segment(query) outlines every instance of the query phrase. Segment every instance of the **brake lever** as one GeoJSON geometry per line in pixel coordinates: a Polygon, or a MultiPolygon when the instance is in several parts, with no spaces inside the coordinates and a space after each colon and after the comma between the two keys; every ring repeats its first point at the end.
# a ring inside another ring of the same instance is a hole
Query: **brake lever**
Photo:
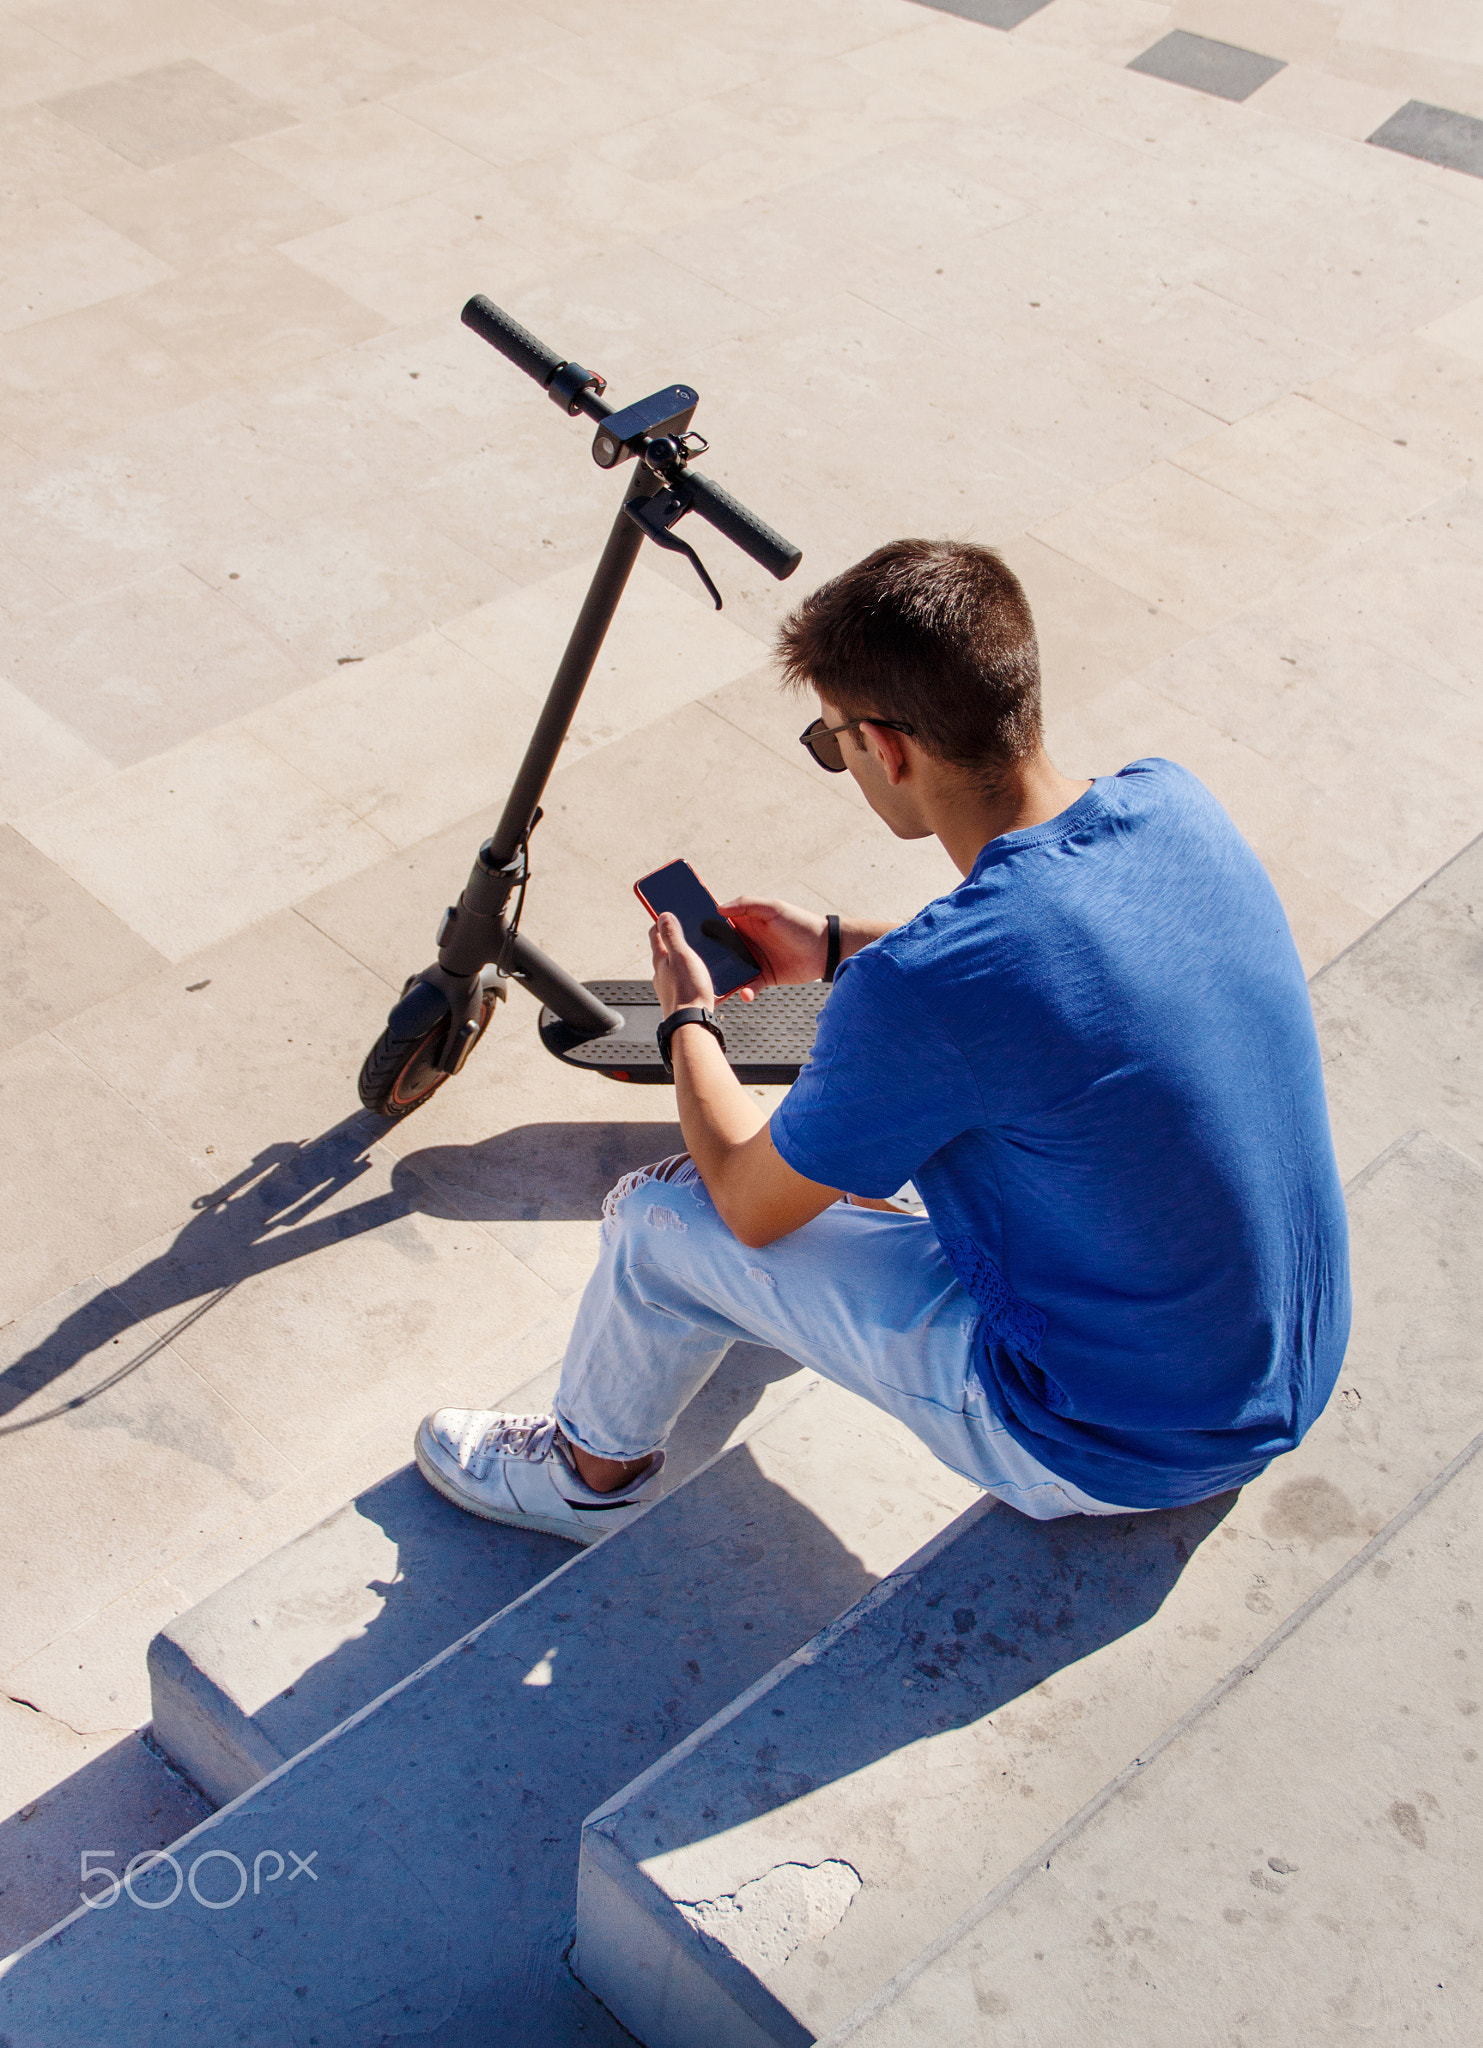
{"type": "Polygon", "coordinates": [[[685,556],[690,562],[717,610],[723,609],[723,600],[695,550],[669,530],[690,508],[690,502],[680,490],[670,487],[642,499],[629,500],[624,507],[627,516],[653,541],[662,548],[685,556]]]}

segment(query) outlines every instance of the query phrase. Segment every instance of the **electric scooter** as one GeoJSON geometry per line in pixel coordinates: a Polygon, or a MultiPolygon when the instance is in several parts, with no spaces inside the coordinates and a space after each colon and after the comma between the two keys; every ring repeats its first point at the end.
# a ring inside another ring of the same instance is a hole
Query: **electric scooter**
{"type": "MultiPolygon", "coordinates": [[[[565,1062],[622,1083],[665,1083],[672,1079],[654,1040],[660,1012],[651,981],[578,982],[519,931],[530,874],[529,840],[542,814],[539,803],[644,540],[688,558],[718,610],[722,598],[693,548],[672,530],[692,510],[780,581],[797,569],[801,552],[719,486],[690,467],[709,445],[690,429],[699,394],[676,383],[620,410],[606,402],[606,379],[549,348],[481,294],[463,307],[463,322],[534,379],[566,413],[596,422],[592,459],[602,471],[634,464],[627,488],[497,827],[480,848],[458,903],[446,910],[436,932],[437,960],[408,980],[359,1076],[362,1104],[389,1121],[404,1118],[462,1070],[512,981],[541,1002],[538,1031],[548,1051],[565,1062]]],[[[727,1011],[727,1057],[740,1079],[753,1084],[791,1083],[807,1057],[827,988],[820,984],[759,990],[754,1001],[727,1011]]]]}

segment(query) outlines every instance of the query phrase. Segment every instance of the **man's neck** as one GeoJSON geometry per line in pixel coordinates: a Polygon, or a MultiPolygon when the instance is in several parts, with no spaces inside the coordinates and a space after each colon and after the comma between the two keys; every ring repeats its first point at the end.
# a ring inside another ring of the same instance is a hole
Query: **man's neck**
{"type": "Polygon", "coordinates": [[[941,790],[932,821],[933,830],[962,876],[967,876],[986,844],[1007,833],[1027,829],[1053,820],[1080,798],[1092,785],[1087,779],[1062,776],[1042,749],[1024,762],[1011,764],[991,790],[963,783],[941,790]]]}

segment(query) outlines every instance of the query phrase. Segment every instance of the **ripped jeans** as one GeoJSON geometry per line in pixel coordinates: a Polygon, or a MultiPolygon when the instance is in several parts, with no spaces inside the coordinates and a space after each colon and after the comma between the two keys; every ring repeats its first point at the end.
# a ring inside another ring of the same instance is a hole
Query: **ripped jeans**
{"type": "Polygon", "coordinates": [[[814,1220],[759,1252],[743,1247],[718,1216],[693,1163],[683,1155],[627,1175],[604,1202],[600,1261],[585,1291],[563,1366],[555,1413],[567,1438],[595,1456],[627,1461],[662,1448],[681,1413],[738,1340],[771,1346],[899,1419],[945,1464],[1033,1519],[1128,1512],[1086,1495],[1039,1464],[995,1419],[974,1365],[975,1310],[925,1219],[835,1203],[814,1220]]]}

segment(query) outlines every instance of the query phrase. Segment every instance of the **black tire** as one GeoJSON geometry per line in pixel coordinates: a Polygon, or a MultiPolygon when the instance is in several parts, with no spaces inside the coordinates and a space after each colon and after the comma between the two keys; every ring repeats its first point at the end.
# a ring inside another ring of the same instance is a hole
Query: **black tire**
{"type": "MultiPolygon", "coordinates": [[[[447,1033],[447,1017],[430,1031],[410,1038],[394,1036],[388,1029],[370,1050],[359,1075],[358,1088],[363,1107],[389,1122],[401,1120],[425,1104],[450,1077],[437,1067],[447,1033]]],[[[486,989],[481,1007],[479,1032],[469,1055],[476,1049],[492,1017],[497,999],[493,988],[486,989]]]]}

